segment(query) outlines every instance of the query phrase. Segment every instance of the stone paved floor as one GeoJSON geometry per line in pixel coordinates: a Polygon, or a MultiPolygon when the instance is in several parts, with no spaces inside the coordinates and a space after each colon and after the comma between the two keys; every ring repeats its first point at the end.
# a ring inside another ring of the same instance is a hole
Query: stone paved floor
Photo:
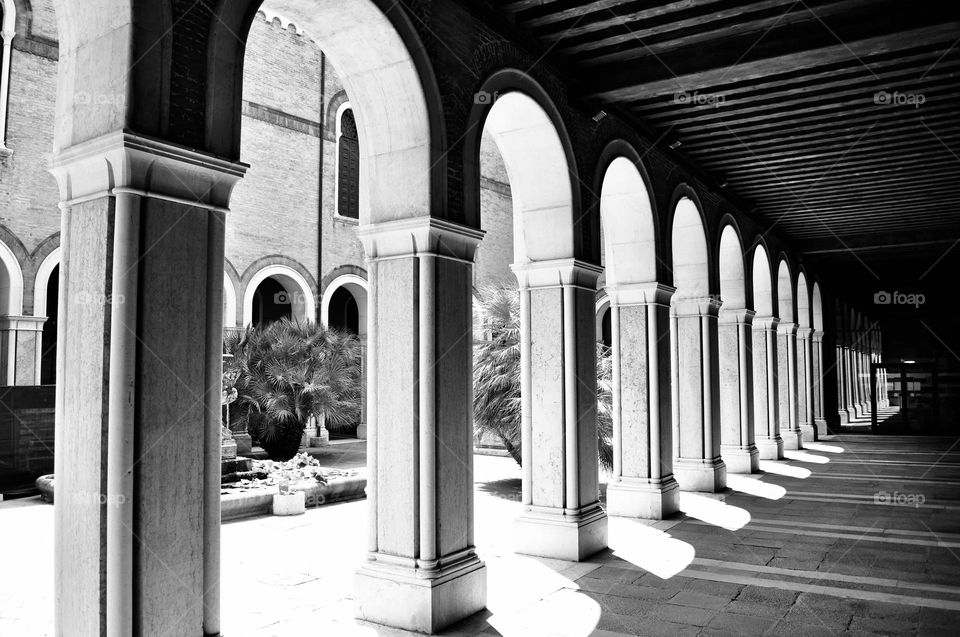
{"type": "MultiPolygon", "coordinates": [[[[476,457],[477,546],[488,566],[488,610],[445,632],[450,635],[836,635],[957,635],[960,612],[960,439],[843,435],[813,444],[779,462],[763,462],[761,475],[730,477],[731,490],[721,496],[682,494],[683,516],[651,524],[613,518],[610,524],[610,550],[580,564],[515,556],[510,551],[510,520],[518,513],[519,471],[509,458],[476,457]]],[[[407,633],[357,622],[350,593],[352,573],[364,552],[365,503],[353,502],[316,509],[296,518],[266,517],[223,525],[223,604],[225,637],[324,635],[393,636],[407,633]]],[[[0,504],[0,636],[51,635],[52,506],[16,501],[0,504]]]]}

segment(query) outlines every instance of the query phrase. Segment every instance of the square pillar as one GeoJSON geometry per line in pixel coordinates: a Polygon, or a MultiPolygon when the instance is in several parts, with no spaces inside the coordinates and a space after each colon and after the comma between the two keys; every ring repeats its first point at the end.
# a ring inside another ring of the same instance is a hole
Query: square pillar
{"type": "Polygon", "coordinates": [[[669,328],[670,299],[675,289],[655,283],[608,287],[613,344],[613,433],[614,461],[613,474],[607,489],[607,513],[611,515],[655,519],[665,518],[679,510],[679,487],[673,475],[672,413],[670,392],[666,390],[670,382],[670,340],[665,337],[669,328]]]}
{"type": "Polygon", "coordinates": [[[759,454],[755,441],[755,430],[753,418],[752,321],[755,314],[752,310],[742,309],[729,310],[721,309],[718,316],[719,350],[719,375],[721,438],[721,455],[730,473],[753,473],[759,471],[759,454]]]}
{"type": "Polygon", "coordinates": [[[674,443],[674,472],[681,489],[687,491],[719,492],[726,488],[726,466],[720,456],[719,362],[717,317],[720,303],[715,297],[674,299],[671,311],[671,358],[674,443]]]}
{"type": "Polygon", "coordinates": [[[813,441],[817,440],[814,418],[814,399],[813,394],[815,390],[813,382],[813,343],[812,338],[813,330],[808,327],[800,327],[797,331],[797,357],[798,379],[798,402],[800,413],[800,419],[799,424],[801,435],[803,441],[813,441]]]}
{"type": "Polygon", "coordinates": [[[812,350],[812,387],[811,392],[813,401],[814,417],[814,423],[816,430],[816,440],[828,433],[824,407],[824,385],[825,379],[823,367],[823,331],[814,329],[811,336],[812,350]]]}
{"type": "Polygon", "coordinates": [[[779,319],[772,316],[754,317],[752,325],[753,345],[753,365],[754,397],[753,406],[755,429],[755,437],[760,459],[782,459],[784,446],[779,429],[779,415],[777,353],[777,327],[779,319]]]}
{"type": "Polygon", "coordinates": [[[90,635],[219,635],[220,413],[224,228],[230,192],[247,167],[191,150],[118,131],[68,148],[55,156],[51,170],[59,182],[62,204],[60,315],[57,353],[55,559],[55,633],[90,635]]]}
{"type": "Polygon", "coordinates": [[[0,385],[40,385],[40,370],[42,347],[42,331],[46,317],[20,316],[1,316],[0,321],[0,385]]]}
{"type": "Polygon", "coordinates": [[[798,327],[796,323],[788,322],[780,322],[777,327],[778,380],[779,422],[780,434],[784,444],[784,449],[796,450],[801,448],[801,432],[799,426],[799,415],[797,369],[797,347],[796,334],[798,327]]]}
{"type": "Polygon", "coordinates": [[[359,618],[401,629],[434,633],[483,609],[486,603],[486,568],[476,554],[474,543],[472,354],[472,302],[473,258],[483,232],[429,217],[422,217],[364,226],[358,231],[368,257],[367,369],[368,553],[354,580],[359,618]]]}
{"type": "Polygon", "coordinates": [[[571,259],[515,264],[520,290],[523,511],[516,523],[516,550],[520,553],[573,561],[582,560],[607,547],[607,518],[599,502],[597,428],[595,309],[596,283],[602,270],[596,266],[571,259]]]}

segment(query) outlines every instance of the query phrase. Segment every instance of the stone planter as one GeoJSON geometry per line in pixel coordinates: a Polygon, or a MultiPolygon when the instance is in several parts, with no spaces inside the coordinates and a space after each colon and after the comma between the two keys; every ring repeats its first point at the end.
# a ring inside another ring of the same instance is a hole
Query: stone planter
{"type": "Polygon", "coordinates": [[[272,515],[283,516],[297,515],[305,513],[305,495],[304,491],[296,491],[285,493],[280,493],[272,495],[272,515]]]}

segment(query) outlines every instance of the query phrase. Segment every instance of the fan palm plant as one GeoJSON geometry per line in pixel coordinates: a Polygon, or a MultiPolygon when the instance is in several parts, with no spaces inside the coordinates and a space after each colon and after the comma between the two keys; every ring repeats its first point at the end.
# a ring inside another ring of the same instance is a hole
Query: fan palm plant
{"type": "MultiPolygon", "coordinates": [[[[474,350],[474,403],[475,431],[476,435],[491,434],[500,440],[518,465],[521,461],[521,410],[519,296],[515,287],[490,285],[480,290],[474,310],[477,332],[483,336],[476,339],[474,350]]],[[[612,468],[613,460],[612,437],[612,368],[610,350],[598,343],[597,358],[597,429],[600,463],[606,469],[612,468]]]]}
{"type": "Polygon", "coordinates": [[[248,430],[274,460],[288,460],[297,453],[301,437],[310,418],[324,418],[327,426],[334,429],[357,423],[360,416],[361,386],[361,348],[358,338],[350,333],[325,328],[313,323],[299,323],[283,319],[263,328],[250,327],[238,335],[228,337],[225,342],[227,352],[234,355],[228,364],[240,373],[235,384],[238,396],[230,415],[236,414],[234,421],[244,420],[248,430]]]}

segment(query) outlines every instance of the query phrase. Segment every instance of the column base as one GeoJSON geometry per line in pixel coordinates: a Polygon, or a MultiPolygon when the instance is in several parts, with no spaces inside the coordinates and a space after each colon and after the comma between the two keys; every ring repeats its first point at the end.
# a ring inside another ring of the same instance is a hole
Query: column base
{"type": "Polygon", "coordinates": [[[754,473],[759,471],[759,451],[755,445],[743,446],[732,446],[721,445],[721,456],[727,468],[727,473],[747,474],[754,473]]]}
{"type": "Polygon", "coordinates": [[[826,420],[821,418],[817,418],[814,422],[815,427],[817,436],[815,438],[819,440],[823,436],[828,435],[828,425],[826,420]]]}
{"type": "Polygon", "coordinates": [[[812,423],[805,423],[800,425],[801,438],[802,442],[812,442],[818,439],[816,426],[812,423]]]}
{"type": "Polygon", "coordinates": [[[621,477],[615,482],[610,482],[607,487],[606,504],[607,514],[611,516],[651,519],[663,519],[679,511],[679,486],[672,475],[664,479],[653,479],[621,477]]]}
{"type": "Polygon", "coordinates": [[[802,434],[801,430],[789,430],[785,431],[781,430],[781,435],[783,442],[783,448],[787,450],[798,450],[802,449],[802,434]]]}
{"type": "Polygon", "coordinates": [[[784,458],[783,452],[784,448],[784,441],[779,435],[775,437],[757,437],[756,444],[759,454],[759,458],[763,460],[779,460],[784,458]]]}
{"type": "Polygon", "coordinates": [[[358,426],[356,435],[357,439],[363,439],[363,440],[367,439],[367,423],[362,423],[358,425],[358,426]]]}
{"type": "Polygon", "coordinates": [[[720,457],[704,459],[674,458],[674,475],[682,491],[707,492],[715,493],[726,489],[726,465],[720,457]]]}
{"type": "Polygon", "coordinates": [[[516,539],[515,547],[516,553],[578,562],[606,548],[608,544],[608,518],[597,502],[571,514],[560,508],[531,508],[523,512],[515,522],[516,539]]]}
{"type": "Polygon", "coordinates": [[[354,590],[360,619],[396,628],[425,633],[435,633],[484,609],[486,604],[486,567],[471,549],[453,563],[443,566],[431,576],[424,576],[424,569],[413,568],[409,561],[378,554],[356,572],[354,590]]]}
{"type": "Polygon", "coordinates": [[[839,410],[838,412],[839,420],[841,424],[849,424],[851,417],[851,413],[846,410],[839,410]]]}

